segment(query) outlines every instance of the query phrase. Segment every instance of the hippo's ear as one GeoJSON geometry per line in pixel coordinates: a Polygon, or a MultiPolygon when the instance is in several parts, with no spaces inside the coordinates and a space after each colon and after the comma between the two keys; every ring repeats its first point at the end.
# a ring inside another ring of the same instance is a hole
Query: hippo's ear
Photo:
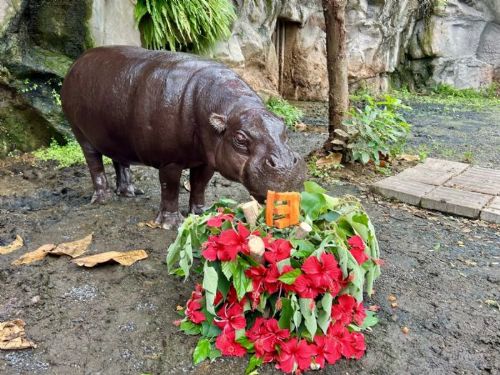
{"type": "Polygon", "coordinates": [[[209,117],[209,123],[215,128],[218,133],[223,133],[225,130],[227,125],[226,124],[227,119],[226,116],[214,113],[211,113],[209,117]]]}

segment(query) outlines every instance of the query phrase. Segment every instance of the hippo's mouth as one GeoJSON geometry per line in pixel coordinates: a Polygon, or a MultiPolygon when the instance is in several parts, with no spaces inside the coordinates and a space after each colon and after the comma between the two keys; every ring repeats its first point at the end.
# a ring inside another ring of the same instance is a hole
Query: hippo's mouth
{"type": "Polygon", "coordinates": [[[254,192],[250,191],[249,190],[250,195],[257,200],[258,203],[263,204],[264,204],[267,197],[266,196],[259,193],[254,192]]]}

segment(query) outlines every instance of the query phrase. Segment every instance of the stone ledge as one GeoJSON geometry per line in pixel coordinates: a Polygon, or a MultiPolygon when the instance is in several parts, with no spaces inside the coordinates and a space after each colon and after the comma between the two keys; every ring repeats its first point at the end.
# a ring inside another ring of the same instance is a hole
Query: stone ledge
{"type": "Polygon", "coordinates": [[[498,224],[500,224],[500,197],[496,197],[481,211],[480,218],[483,220],[491,222],[498,224]]]}
{"type": "Polygon", "coordinates": [[[430,185],[419,182],[402,179],[397,176],[393,176],[380,181],[371,186],[372,190],[386,197],[399,200],[399,201],[413,205],[419,205],[422,197],[436,188],[434,185],[430,185]]]}
{"type": "Polygon", "coordinates": [[[455,176],[466,170],[470,166],[467,164],[438,159],[428,158],[424,163],[403,171],[396,176],[399,178],[419,182],[425,184],[439,186],[443,184],[455,176]]]}
{"type": "Polygon", "coordinates": [[[422,198],[421,205],[424,208],[431,209],[467,217],[472,218],[478,218],[481,212],[481,209],[487,205],[492,200],[493,196],[484,194],[450,188],[440,186],[435,189],[422,198]]]}
{"type": "Polygon", "coordinates": [[[500,171],[497,170],[479,167],[471,167],[459,175],[452,178],[444,184],[444,186],[464,190],[491,195],[500,195],[500,171]]]}

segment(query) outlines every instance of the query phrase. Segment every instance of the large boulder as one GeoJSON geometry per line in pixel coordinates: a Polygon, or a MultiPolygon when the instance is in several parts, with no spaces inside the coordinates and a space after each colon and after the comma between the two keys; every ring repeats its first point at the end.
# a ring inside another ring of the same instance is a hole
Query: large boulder
{"type": "Polygon", "coordinates": [[[27,151],[48,144],[52,138],[62,140],[71,134],[61,111],[59,93],[62,80],[74,60],[88,48],[101,45],[116,44],[141,45],[140,35],[133,17],[134,4],[130,1],[114,0],[82,0],[78,1],[56,0],[1,0],[0,8],[0,157],[16,150],[27,151]]]}

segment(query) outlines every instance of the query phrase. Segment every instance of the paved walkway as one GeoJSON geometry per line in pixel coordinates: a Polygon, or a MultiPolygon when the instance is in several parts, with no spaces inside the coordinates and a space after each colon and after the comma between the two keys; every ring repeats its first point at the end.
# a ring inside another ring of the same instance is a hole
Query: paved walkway
{"type": "Polygon", "coordinates": [[[428,158],[425,162],[402,172],[395,176],[391,176],[372,185],[373,190],[386,197],[395,199],[410,204],[444,212],[476,219],[480,219],[500,224],[500,170],[471,166],[467,164],[438,159],[428,158]]]}

